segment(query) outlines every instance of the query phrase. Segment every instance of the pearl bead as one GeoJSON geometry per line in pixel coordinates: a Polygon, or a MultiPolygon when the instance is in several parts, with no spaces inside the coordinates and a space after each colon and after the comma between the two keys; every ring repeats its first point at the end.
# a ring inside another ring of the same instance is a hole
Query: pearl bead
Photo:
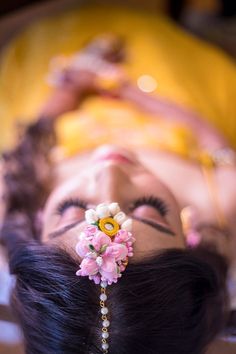
{"type": "Polygon", "coordinates": [[[109,346],[107,343],[103,343],[102,345],[102,349],[105,350],[106,350],[110,347],[109,346]]]}
{"type": "Polygon", "coordinates": [[[107,282],[103,281],[100,283],[101,287],[106,288],[107,286],[107,282]]]}
{"type": "Polygon", "coordinates": [[[100,297],[101,302],[102,301],[106,301],[107,299],[107,295],[105,294],[101,294],[100,297]]]}
{"type": "Polygon", "coordinates": [[[107,339],[109,337],[109,333],[107,332],[103,332],[102,334],[102,338],[107,339]]]}
{"type": "Polygon", "coordinates": [[[110,326],[110,324],[109,320],[104,320],[102,324],[104,326],[102,327],[106,327],[105,328],[110,326]]]}
{"type": "Polygon", "coordinates": [[[103,307],[102,309],[101,307],[101,312],[104,316],[105,315],[108,313],[108,308],[107,307],[103,307]]]}

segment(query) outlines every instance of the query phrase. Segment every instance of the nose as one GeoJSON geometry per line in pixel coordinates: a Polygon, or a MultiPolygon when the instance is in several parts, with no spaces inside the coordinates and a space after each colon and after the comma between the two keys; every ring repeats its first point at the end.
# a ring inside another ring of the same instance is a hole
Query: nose
{"type": "Polygon", "coordinates": [[[127,194],[132,188],[131,176],[129,172],[128,167],[120,166],[119,164],[115,164],[108,162],[103,165],[99,166],[95,171],[93,177],[95,185],[96,190],[96,194],[98,197],[99,202],[111,202],[116,201],[123,205],[122,201],[127,198],[127,194]]]}

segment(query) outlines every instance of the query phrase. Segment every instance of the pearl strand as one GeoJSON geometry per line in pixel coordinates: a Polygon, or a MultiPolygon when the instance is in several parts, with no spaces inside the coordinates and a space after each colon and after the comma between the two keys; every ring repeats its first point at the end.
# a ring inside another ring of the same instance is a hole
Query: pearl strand
{"type": "Polygon", "coordinates": [[[107,297],[106,292],[107,282],[102,281],[100,285],[101,285],[100,304],[101,309],[102,329],[102,349],[104,353],[105,354],[109,353],[108,352],[109,345],[108,343],[108,339],[109,335],[108,328],[110,325],[110,323],[107,317],[108,312],[109,312],[107,307],[106,306],[105,301],[106,303],[107,297]]]}

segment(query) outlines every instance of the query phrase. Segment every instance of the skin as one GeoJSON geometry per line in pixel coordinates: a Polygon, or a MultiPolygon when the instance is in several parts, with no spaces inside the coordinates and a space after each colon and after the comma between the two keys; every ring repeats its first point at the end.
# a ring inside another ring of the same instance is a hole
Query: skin
{"type": "MultiPolygon", "coordinates": [[[[59,203],[65,199],[78,197],[86,202],[88,208],[104,202],[118,202],[125,213],[134,218],[133,230],[136,241],[134,247],[134,260],[147,256],[152,252],[168,248],[186,248],[180,216],[181,209],[190,205],[196,209],[197,218],[196,223],[208,223],[217,225],[216,214],[202,173],[198,165],[181,159],[173,155],[161,152],[141,149],[133,151],[118,146],[106,145],[93,151],[89,151],[78,155],[58,165],[55,171],[55,187],[48,199],[44,211],[44,217],[43,242],[55,243],[73,253],[77,241],[78,235],[85,225],[83,221],[70,230],[56,237],[50,237],[51,234],[75,222],[84,219],[84,210],[74,206],[67,209],[63,215],[58,215],[55,211],[59,203]],[[130,212],[129,208],[136,199],[142,197],[151,195],[163,199],[168,206],[167,215],[163,216],[151,206],[143,205],[130,212]],[[173,231],[174,235],[169,235],[135,219],[137,216],[163,225],[173,231]],[[112,153],[129,156],[130,162],[108,156],[112,153]]],[[[233,180],[235,172],[232,168],[216,170],[216,179],[219,195],[219,202],[231,228],[234,229],[233,215],[235,208],[234,196],[236,195],[233,180]],[[222,182],[228,180],[228,188],[223,188],[222,182]]],[[[204,236],[204,241],[214,244],[220,253],[226,256],[230,261],[234,260],[235,239],[223,237],[215,234],[204,236]]]]}
{"type": "Polygon", "coordinates": [[[70,230],[55,237],[49,235],[60,229],[84,218],[84,209],[73,206],[69,207],[62,215],[55,214],[55,210],[58,204],[66,198],[73,198],[78,197],[86,202],[88,208],[103,202],[118,202],[122,210],[131,217],[133,218],[133,232],[136,239],[134,247],[134,260],[145,256],[155,251],[170,248],[184,248],[185,244],[179,212],[179,206],[173,194],[167,186],[162,182],[157,174],[153,174],[140,160],[138,155],[132,152],[116,146],[104,146],[88,154],[77,156],[72,163],[66,163],[60,166],[56,186],[49,197],[44,210],[44,221],[43,242],[49,242],[56,243],[68,250],[73,249],[77,242],[79,232],[83,229],[85,222],[83,221],[70,230]],[[168,213],[164,216],[152,206],[146,205],[141,205],[130,212],[130,206],[139,198],[151,195],[163,199],[168,206],[168,213]],[[150,221],[162,226],[171,231],[171,234],[158,230],[152,226],[145,223],[145,221],[150,221]],[[127,161],[122,159],[123,154],[129,158],[127,161]],[[112,154],[116,153],[115,158],[112,154]]]}

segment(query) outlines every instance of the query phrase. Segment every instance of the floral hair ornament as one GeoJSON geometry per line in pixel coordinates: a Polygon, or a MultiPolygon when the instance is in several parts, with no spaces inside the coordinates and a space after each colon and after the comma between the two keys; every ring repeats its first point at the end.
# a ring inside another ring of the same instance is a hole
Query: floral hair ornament
{"type": "Polygon", "coordinates": [[[100,301],[102,325],[102,349],[104,353],[108,353],[109,346],[108,341],[109,334],[108,329],[110,325],[108,318],[108,309],[106,305],[107,296],[106,291],[107,286],[117,282],[128,263],[128,258],[133,256],[133,243],[135,240],[131,233],[132,227],[132,220],[126,216],[126,214],[120,210],[118,203],[114,203],[108,204],[104,203],[99,205],[94,209],[90,209],[85,212],[85,217],[87,224],[79,236],[79,240],[76,246],[76,252],[82,259],[79,270],[76,273],[77,276],[87,276],[101,287],[100,301]]]}

